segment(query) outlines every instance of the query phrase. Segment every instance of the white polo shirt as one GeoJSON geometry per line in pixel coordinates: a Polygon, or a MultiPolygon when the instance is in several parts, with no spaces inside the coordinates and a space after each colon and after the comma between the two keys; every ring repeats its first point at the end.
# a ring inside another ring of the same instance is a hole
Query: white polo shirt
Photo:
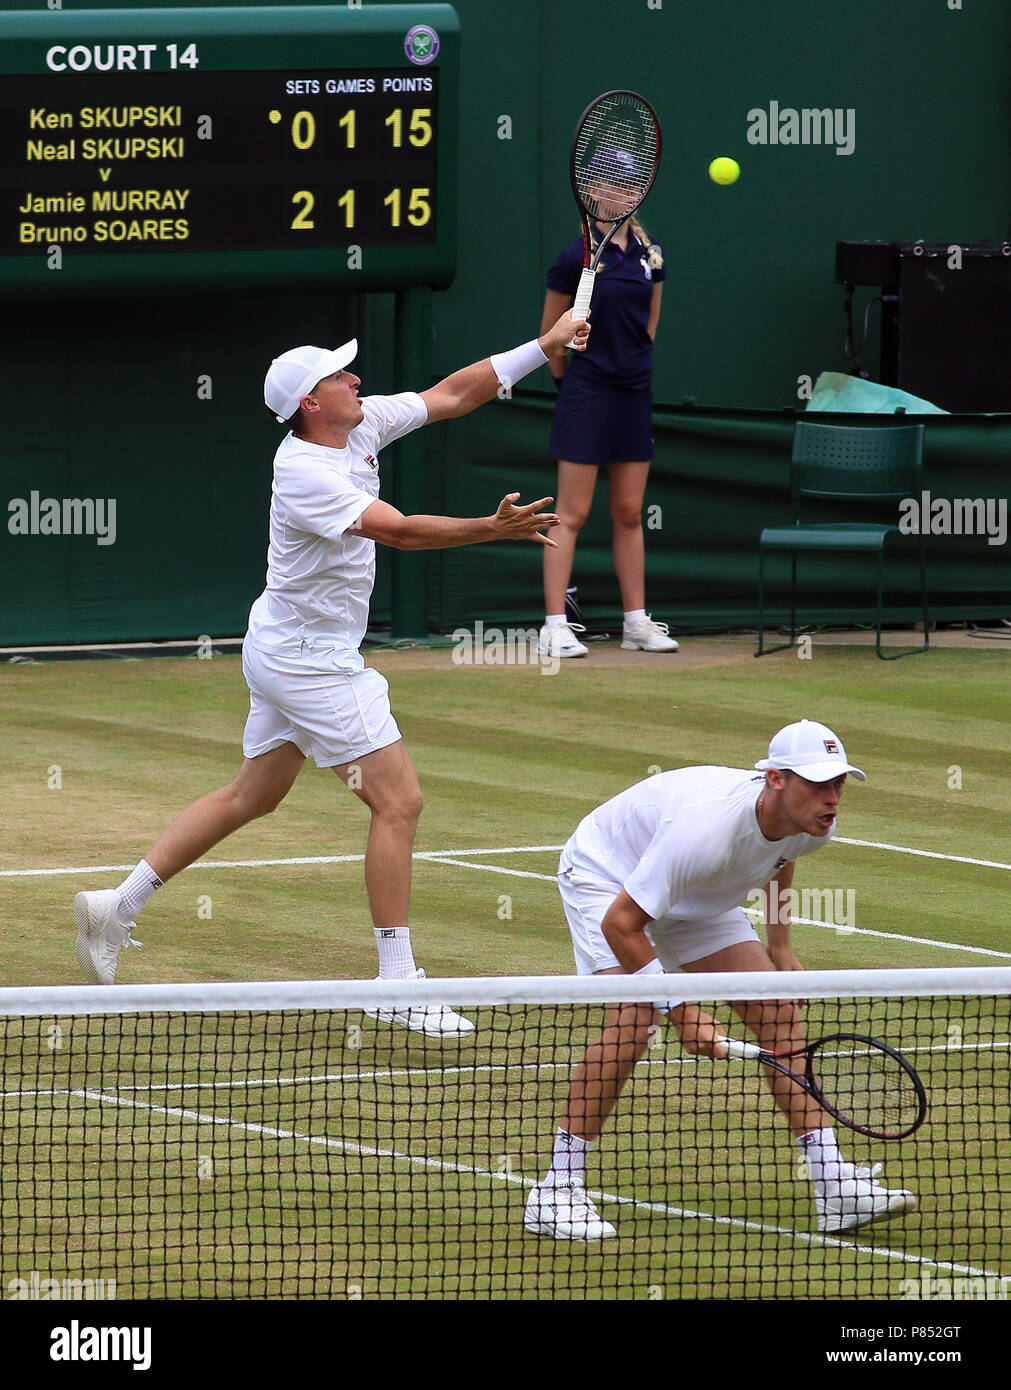
{"type": "Polygon", "coordinates": [[[375,543],[351,530],[379,494],[378,454],[383,446],[428,423],[426,403],[414,392],[388,396],[368,396],[361,401],[365,419],[349,433],[347,447],[340,449],[308,443],[289,432],[275,454],[269,525],[266,589],[250,608],[248,638],[259,647],[281,647],[304,637],[319,645],[333,645],[332,664],[345,671],[364,667],[359,651],[366,630],[375,575],[375,543]]]}
{"type": "Polygon", "coordinates": [[[760,831],[754,806],[765,782],[764,773],[714,766],[684,768],[649,777],[612,798],[581,821],[562,852],[560,867],[594,879],[617,892],[622,888],[653,921],[714,918],[743,904],[754,890],[764,887],[783,863],[811,854],[828,842],[835,827],[824,837],[801,834],[770,842],[760,831]]]}

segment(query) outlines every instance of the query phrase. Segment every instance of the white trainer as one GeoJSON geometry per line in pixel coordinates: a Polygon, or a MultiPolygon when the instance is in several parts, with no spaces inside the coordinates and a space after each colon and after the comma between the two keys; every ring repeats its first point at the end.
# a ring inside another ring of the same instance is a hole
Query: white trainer
{"type": "Polygon", "coordinates": [[[676,652],[679,648],[678,642],[669,636],[668,624],[654,621],[649,614],[632,625],[624,624],[621,650],[640,650],[654,652],[676,652]]]}
{"type": "Polygon", "coordinates": [[[527,1230],[539,1234],[549,1235],[557,1239],[589,1242],[617,1236],[616,1228],[601,1217],[581,1185],[542,1185],[532,1188],[525,1208],[524,1225],[527,1230]]]}
{"type": "Polygon", "coordinates": [[[114,889],[77,893],[74,903],[74,912],[77,929],[76,954],[85,978],[91,984],[114,984],[119,953],[125,947],[140,947],[142,943],[133,939],[131,933],[135,923],[124,925],[118,921],[119,895],[114,889]]]}
{"type": "MultiPolygon", "coordinates": [[[[402,1009],[380,1008],[364,1008],[362,1012],[376,1021],[394,1024],[431,1036],[449,1039],[461,1039],[475,1033],[475,1025],[444,1005],[425,1005],[402,1009]]],[[[406,979],[425,979],[426,975],[425,969],[419,969],[406,979]]]]}
{"type": "Polygon", "coordinates": [[[578,640],[575,632],[585,632],[585,625],[567,622],[550,627],[545,626],[540,629],[538,641],[538,652],[540,656],[552,659],[562,659],[582,657],[588,653],[588,647],[578,640]]]}
{"type": "Polygon", "coordinates": [[[835,1185],[832,1194],[827,1196],[816,1194],[815,1199],[819,1230],[825,1232],[839,1231],[915,1209],[917,1203],[914,1194],[906,1190],[886,1189],[872,1177],[856,1177],[842,1180],[835,1185]]]}

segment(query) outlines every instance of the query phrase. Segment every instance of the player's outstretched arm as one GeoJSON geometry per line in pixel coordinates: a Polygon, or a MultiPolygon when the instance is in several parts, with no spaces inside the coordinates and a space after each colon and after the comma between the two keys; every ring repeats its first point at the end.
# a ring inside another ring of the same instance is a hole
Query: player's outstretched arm
{"type": "Polygon", "coordinates": [[[430,422],[461,417],[495,397],[502,388],[509,389],[521,379],[551,358],[565,355],[569,341],[574,338],[577,352],[585,350],[590,328],[589,323],[574,324],[567,309],[556,322],[537,339],[504,353],[494,355],[455,372],[433,387],[420,393],[426,405],[430,422]]]}
{"type": "Polygon", "coordinates": [[[555,542],[542,532],[559,524],[558,515],[541,512],[541,508],[553,500],[550,496],[522,506],[514,505],[521,494],[512,492],[502,499],[495,513],[489,517],[471,519],[422,514],[406,515],[383,501],[373,502],[363,514],[356,529],[363,536],[401,550],[448,548],[496,540],[530,540],[554,547],[555,542]]]}

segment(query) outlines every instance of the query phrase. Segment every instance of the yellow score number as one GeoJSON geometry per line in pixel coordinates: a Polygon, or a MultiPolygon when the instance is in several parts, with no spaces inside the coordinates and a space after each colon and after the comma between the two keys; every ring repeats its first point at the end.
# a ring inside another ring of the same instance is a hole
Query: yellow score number
{"type": "MultiPolygon", "coordinates": [[[[431,219],[430,188],[411,189],[407,206],[407,222],[416,227],[423,227],[431,219]]],[[[390,207],[391,226],[396,228],[402,225],[403,190],[396,188],[384,200],[384,206],[390,207]]]]}
{"type": "MultiPolygon", "coordinates": [[[[406,221],[414,227],[423,227],[430,221],[432,214],[430,201],[431,189],[427,187],[409,189],[406,205],[406,221]]],[[[316,224],[312,215],[315,204],[315,195],[307,190],[298,190],[290,199],[297,210],[290,225],[292,230],[313,230],[316,224]]],[[[383,205],[390,209],[390,225],[396,229],[404,223],[404,190],[396,187],[384,200],[383,205]]],[[[356,191],[349,188],[337,202],[337,206],[344,212],[344,227],[351,230],[355,225],[356,209],[356,191]]]]}
{"type": "MultiPolygon", "coordinates": [[[[432,108],[415,108],[410,111],[406,132],[408,142],[419,149],[429,144],[434,136],[431,122],[432,108]]],[[[299,111],[294,114],[291,123],[291,137],[294,148],[301,151],[311,149],[315,143],[317,131],[316,117],[309,111],[299,111]]],[[[405,125],[405,109],[397,107],[393,110],[383,123],[390,129],[393,148],[400,148],[404,145],[405,125]]],[[[356,149],[357,128],[356,111],[352,108],[347,111],[336,124],[344,132],[346,149],[356,149]]],[[[275,123],[281,119],[280,111],[272,111],[269,118],[275,123]]]]}
{"type": "MultiPolygon", "coordinates": [[[[416,108],[411,111],[408,132],[409,143],[416,147],[422,147],[430,143],[433,135],[430,119],[432,112],[431,108],[416,108]]],[[[395,108],[385,120],[384,124],[391,129],[393,148],[399,148],[403,146],[404,126],[404,113],[402,108],[395,108]]]]}
{"type": "Polygon", "coordinates": [[[293,194],[291,200],[297,211],[291,223],[291,230],[312,230],[316,226],[311,214],[315,204],[315,196],[309,190],[300,190],[293,194]]]}

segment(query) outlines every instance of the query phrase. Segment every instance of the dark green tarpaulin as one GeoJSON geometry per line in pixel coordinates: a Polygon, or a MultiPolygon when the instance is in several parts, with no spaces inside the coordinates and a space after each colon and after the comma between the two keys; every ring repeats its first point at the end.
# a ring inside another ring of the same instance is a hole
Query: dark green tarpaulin
{"type": "MultiPolygon", "coordinates": [[[[655,413],[656,458],[646,493],[647,607],[680,630],[753,626],[756,620],[757,542],[762,526],[790,522],[789,461],[795,416],[790,412],[660,410],[655,413]]],[[[432,507],[467,514],[488,511],[508,483],[529,498],[554,493],[555,467],[545,454],[553,401],[530,393],[440,428],[433,452],[432,507]]],[[[539,555],[516,545],[440,553],[431,560],[429,605],[433,626],[443,631],[473,619],[535,621],[542,615],[539,555]]],[[[924,486],[937,497],[1008,498],[1011,417],[928,416],[925,422],[924,486]]],[[[928,536],[927,547],[931,616],[939,620],[1011,614],[1011,544],[989,545],[985,537],[928,536]]],[[[821,578],[803,587],[806,618],[823,623],[874,620],[873,574],[866,561],[833,557],[807,563],[821,578]]],[[[586,613],[606,625],[620,619],[619,594],[611,563],[606,479],[601,475],[591,517],[580,538],[573,575],[586,613]]],[[[889,564],[889,621],[916,618],[915,538],[898,537],[889,564]]],[[[881,426],[882,416],[808,415],[804,418],[881,426]]],[[[782,601],[773,608],[773,618],[786,618],[782,601]]]]}
{"type": "MultiPolygon", "coordinates": [[[[272,438],[253,447],[247,430],[222,439],[200,425],[201,402],[193,400],[187,422],[194,445],[181,452],[127,403],[111,417],[100,492],[117,500],[117,542],[103,547],[92,536],[11,536],[5,523],[0,541],[0,645],[119,641],[242,633],[250,602],[263,586],[272,438]]],[[[656,412],[656,457],[645,500],[648,605],[655,614],[683,631],[755,625],[757,539],[761,526],[789,521],[789,457],[794,417],[786,413],[683,410],[656,412]]],[[[459,515],[488,515],[506,491],[519,490],[527,500],[555,492],[555,465],[546,452],[553,399],[531,392],[430,430],[429,509],[459,515]]],[[[476,620],[529,625],[542,617],[540,550],[531,544],[496,544],[431,553],[428,564],[428,610],[431,630],[445,632],[476,620]]],[[[926,417],[924,485],[936,497],[1007,498],[1011,417],[926,417]]],[[[930,536],[928,540],[931,615],[939,620],[1011,615],[1011,545],[989,545],[985,537],[930,536]]],[[[90,408],[72,393],[49,418],[14,425],[12,442],[0,455],[0,490],[6,499],[27,498],[32,486],[55,498],[93,496],[84,459],[73,449],[74,412],[90,408]]],[[[611,561],[606,479],[601,475],[590,521],[580,537],[574,575],[587,615],[605,625],[616,623],[621,609],[611,561]]],[[[805,589],[805,618],[821,623],[872,619],[871,575],[855,560],[830,559],[826,576],[805,589]]],[[[889,619],[898,622],[916,617],[913,569],[901,560],[891,571],[889,619]]],[[[373,621],[389,621],[389,552],[381,550],[373,621]]],[[[391,495],[396,449],[384,455],[384,495],[391,495]]],[[[914,554],[916,541],[902,537],[894,554],[914,554]]],[[[881,416],[845,418],[881,424],[881,416]]],[[[785,618],[781,602],[771,616],[785,618]]]]}

